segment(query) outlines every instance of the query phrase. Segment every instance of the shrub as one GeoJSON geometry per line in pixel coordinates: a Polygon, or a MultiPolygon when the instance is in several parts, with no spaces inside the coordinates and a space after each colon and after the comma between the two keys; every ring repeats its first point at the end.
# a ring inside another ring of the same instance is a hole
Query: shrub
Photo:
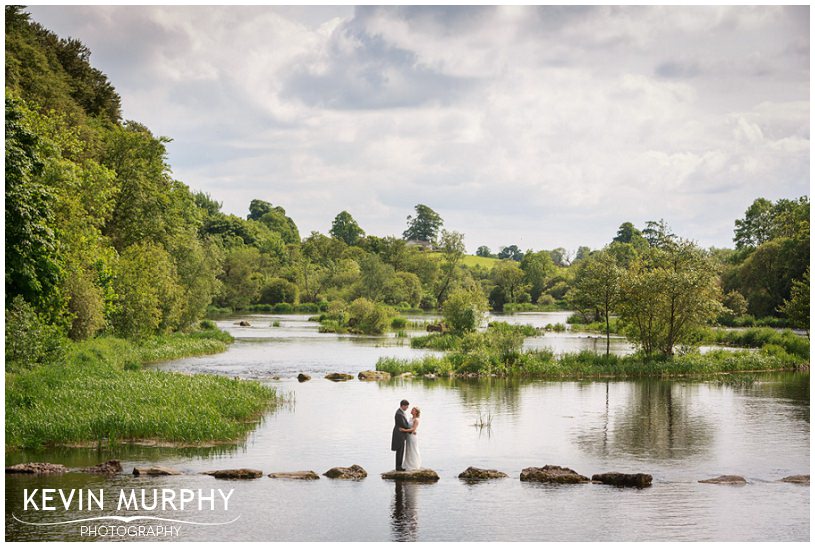
{"type": "Polygon", "coordinates": [[[217,327],[214,321],[208,320],[204,320],[200,321],[199,326],[200,330],[210,330],[217,329],[217,327]]]}
{"type": "Polygon", "coordinates": [[[391,319],[391,311],[387,306],[375,303],[365,298],[358,298],[351,303],[348,308],[349,317],[347,323],[348,327],[354,332],[366,334],[381,334],[387,329],[391,319]]]}
{"type": "Polygon", "coordinates": [[[400,329],[404,329],[407,325],[407,319],[401,316],[397,316],[392,319],[391,324],[391,328],[396,329],[394,330],[400,329]]]}
{"type": "Polygon", "coordinates": [[[461,333],[473,331],[479,326],[483,319],[488,308],[486,300],[480,290],[467,291],[463,289],[459,289],[452,292],[443,305],[443,315],[445,324],[455,333],[461,333]]]}
{"type": "Polygon", "coordinates": [[[5,310],[5,367],[7,372],[15,372],[43,365],[60,365],[64,363],[66,348],[68,341],[57,326],[47,324],[21,296],[16,296],[13,301],[11,307],[5,310]]]}
{"type": "Polygon", "coordinates": [[[273,278],[261,289],[260,294],[259,302],[265,304],[277,304],[282,303],[297,304],[299,296],[299,289],[294,283],[282,278],[273,278]]]}

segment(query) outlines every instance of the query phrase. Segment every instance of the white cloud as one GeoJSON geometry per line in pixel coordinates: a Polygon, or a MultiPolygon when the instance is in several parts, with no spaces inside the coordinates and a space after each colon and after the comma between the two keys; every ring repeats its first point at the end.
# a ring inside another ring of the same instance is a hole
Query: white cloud
{"type": "Polygon", "coordinates": [[[33,17],[58,33],[78,37],[93,50],[92,61],[110,76],[123,98],[125,114],[176,140],[168,148],[176,177],[224,202],[225,210],[244,215],[251,198],[262,198],[284,206],[303,232],[327,230],[336,212],[347,208],[370,234],[400,234],[415,203],[426,203],[442,214],[448,228],[464,231],[470,251],[483,243],[493,248],[514,243],[533,248],[601,246],[612,238],[620,222],[665,218],[678,233],[707,245],[729,245],[734,221],[755,197],[795,197],[809,192],[809,40],[808,7],[478,7],[346,8],[210,7],[33,7],[33,17]]]}

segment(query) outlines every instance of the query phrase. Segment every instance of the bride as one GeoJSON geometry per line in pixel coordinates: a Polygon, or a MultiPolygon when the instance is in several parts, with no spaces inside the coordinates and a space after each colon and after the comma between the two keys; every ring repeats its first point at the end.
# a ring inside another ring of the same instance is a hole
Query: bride
{"type": "Polygon", "coordinates": [[[421,412],[419,408],[414,406],[411,411],[411,417],[408,421],[409,426],[406,444],[406,449],[403,466],[407,470],[415,470],[421,468],[421,457],[418,445],[418,438],[416,432],[419,426],[421,412]]]}

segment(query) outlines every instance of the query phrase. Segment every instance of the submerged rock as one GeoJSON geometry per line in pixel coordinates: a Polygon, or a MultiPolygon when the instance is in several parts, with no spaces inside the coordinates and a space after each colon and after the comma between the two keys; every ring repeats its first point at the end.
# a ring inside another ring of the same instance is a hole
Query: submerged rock
{"type": "Polygon", "coordinates": [[[345,381],[352,380],[353,376],[349,374],[341,373],[330,373],[325,376],[326,379],[337,382],[341,381],[345,381]]]}
{"type": "Polygon", "coordinates": [[[785,477],[780,481],[784,482],[798,484],[805,484],[810,485],[810,475],[794,475],[785,477]]]}
{"type": "Polygon", "coordinates": [[[457,476],[458,478],[473,481],[500,478],[504,478],[508,476],[507,474],[496,470],[475,468],[471,466],[457,476]]]}
{"type": "Polygon", "coordinates": [[[254,469],[241,468],[239,469],[234,469],[220,470],[205,472],[203,474],[209,475],[219,479],[254,479],[259,478],[263,475],[262,471],[254,469]]]}
{"type": "Polygon", "coordinates": [[[523,469],[520,475],[520,481],[527,481],[551,483],[562,484],[570,484],[585,483],[590,481],[590,479],[577,473],[573,470],[568,468],[552,465],[547,465],[543,467],[531,467],[523,469]]]}
{"type": "Polygon", "coordinates": [[[303,373],[299,373],[297,377],[298,381],[302,383],[303,382],[311,380],[311,376],[303,373]]]}
{"type": "Polygon", "coordinates": [[[31,463],[20,463],[6,468],[6,474],[43,474],[64,473],[69,470],[63,465],[44,462],[33,462],[31,463]]]}
{"type": "Polygon", "coordinates": [[[435,482],[439,480],[438,474],[433,469],[415,469],[417,470],[399,471],[394,470],[380,474],[383,479],[392,480],[423,482],[435,482]]]}
{"type": "Polygon", "coordinates": [[[297,471],[293,472],[273,472],[268,475],[269,478],[284,479],[307,480],[319,480],[320,478],[316,472],[312,471],[297,471]]]}
{"type": "Polygon", "coordinates": [[[243,320],[237,323],[237,324],[242,327],[249,327],[252,325],[247,321],[243,320]]]}
{"type": "Polygon", "coordinates": [[[652,475],[640,473],[634,474],[629,474],[614,472],[608,472],[610,473],[596,474],[592,476],[592,481],[620,487],[633,487],[642,488],[651,486],[652,482],[652,475]]]}
{"type": "Polygon", "coordinates": [[[328,478],[337,479],[342,479],[359,480],[367,477],[367,472],[360,466],[355,464],[350,467],[334,467],[322,474],[328,478]]]}
{"type": "Polygon", "coordinates": [[[377,371],[367,370],[365,371],[361,371],[358,375],[359,380],[365,381],[369,381],[390,380],[391,376],[390,373],[383,371],[377,371]]]}
{"type": "Polygon", "coordinates": [[[119,460],[109,460],[109,461],[99,464],[95,466],[83,468],[80,471],[87,473],[102,474],[116,474],[122,472],[123,469],[119,460]]]}
{"type": "Polygon", "coordinates": [[[175,469],[167,467],[159,466],[154,466],[152,467],[134,467],[133,474],[135,476],[139,476],[143,475],[150,476],[175,475],[181,475],[182,473],[175,469]]]}
{"type": "Polygon", "coordinates": [[[721,476],[709,479],[702,480],[698,481],[699,483],[714,484],[724,484],[741,485],[748,484],[745,478],[740,476],[734,475],[721,475],[721,476]]]}

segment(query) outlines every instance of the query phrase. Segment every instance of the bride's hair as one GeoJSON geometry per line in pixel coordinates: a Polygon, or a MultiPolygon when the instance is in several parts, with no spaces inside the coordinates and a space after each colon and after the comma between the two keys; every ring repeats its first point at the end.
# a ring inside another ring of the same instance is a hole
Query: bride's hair
{"type": "Polygon", "coordinates": [[[414,406],[413,409],[416,413],[416,415],[418,418],[421,414],[421,410],[418,407],[414,406]]]}

